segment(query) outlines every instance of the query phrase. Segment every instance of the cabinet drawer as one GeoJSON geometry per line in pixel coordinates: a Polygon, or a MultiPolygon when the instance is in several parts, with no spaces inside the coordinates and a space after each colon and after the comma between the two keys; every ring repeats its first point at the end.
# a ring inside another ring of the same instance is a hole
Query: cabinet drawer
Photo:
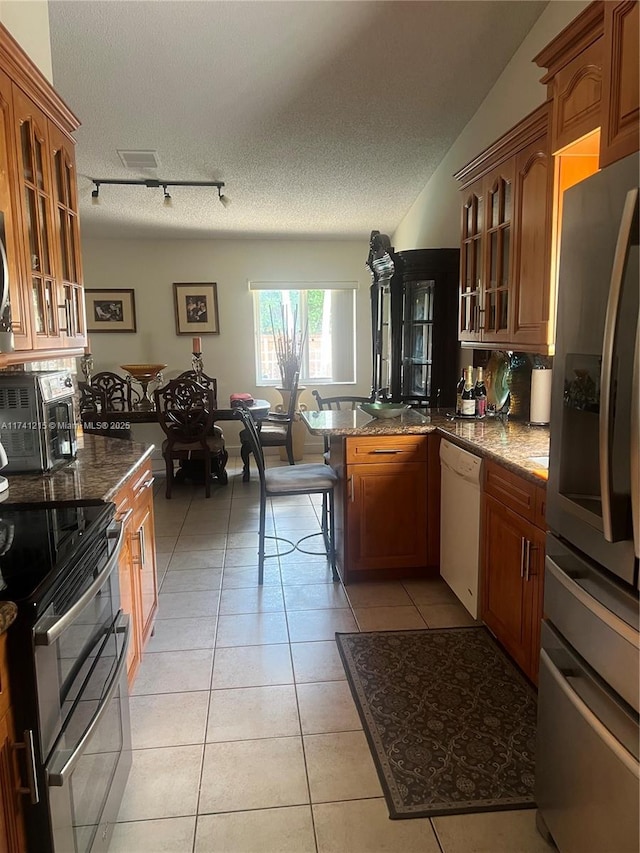
{"type": "Polygon", "coordinates": [[[144,490],[149,488],[153,485],[154,479],[151,468],[151,464],[148,460],[138,471],[134,473],[130,479],[131,486],[132,498],[135,503],[144,490]]]}
{"type": "Polygon", "coordinates": [[[484,467],[484,491],[529,521],[535,521],[536,515],[536,495],[538,487],[503,467],[487,460],[484,467]]]}
{"type": "Polygon", "coordinates": [[[408,436],[399,436],[369,437],[347,438],[346,443],[346,464],[371,463],[381,464],[386,462],[391,463],[413,461],[427,461],[427,445],[428,437],[424,435],[408,436]]]}

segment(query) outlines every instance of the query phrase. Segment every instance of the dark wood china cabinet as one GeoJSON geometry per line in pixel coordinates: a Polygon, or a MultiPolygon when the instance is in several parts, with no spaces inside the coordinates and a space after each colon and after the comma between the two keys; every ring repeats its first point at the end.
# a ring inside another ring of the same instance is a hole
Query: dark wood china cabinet
{"type": "Polygon", "coordinates": [[[372,391],[379,396],[426,406],[453,406],[455,399],[455,386],[457,378],[457,294],[460,253],[458,249],[420,249],[395,252],[387,236],[375,231],[371,234],[370,251],[367,263],[371,272],[372,348],[372,391]]]}

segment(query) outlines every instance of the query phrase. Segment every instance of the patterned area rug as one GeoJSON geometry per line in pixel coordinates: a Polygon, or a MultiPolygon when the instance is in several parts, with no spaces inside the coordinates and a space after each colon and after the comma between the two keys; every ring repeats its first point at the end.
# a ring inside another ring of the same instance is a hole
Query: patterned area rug
{"type": "Polygon", "coordinates": [[[338,646],[384,791],[391,819],[534,807],[534,755],[536,724],[536,694],[483,627],[335,634],[338,646]]]}

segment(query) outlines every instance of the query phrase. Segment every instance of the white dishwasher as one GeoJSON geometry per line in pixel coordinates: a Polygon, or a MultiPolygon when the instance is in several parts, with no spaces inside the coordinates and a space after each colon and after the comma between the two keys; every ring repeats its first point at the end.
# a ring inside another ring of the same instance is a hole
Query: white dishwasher
{"type": "Polygon", "coordinates": [[[440,445],[441,475],[441,518],[440,571],[441,575],[472,616],[478,619],[478,593],[480,526],[480,483],[482,459],[443,439],[440,445]]]}

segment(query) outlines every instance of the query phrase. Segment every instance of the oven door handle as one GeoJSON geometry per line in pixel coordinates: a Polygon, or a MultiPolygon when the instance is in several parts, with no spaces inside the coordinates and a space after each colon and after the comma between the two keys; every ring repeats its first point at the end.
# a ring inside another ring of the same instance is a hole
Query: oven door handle
{"type": "Polygon", "coordinates": [[[110,537],[117,538],[116,544],[105,566],[95,579],[91,585],[73,605],[70,609],[61,616],[52,620],[51,616],[43,616],[34,627],[34,645],[45,646],[53,645],[67,628],[73,623],[79,614],[96,595],[117,565],[124,535],[124,526],[119,522],[114,522],[109,532],[110,537]]]}
{"type": "MultiPolygon", "coordinates": [[[[124,640],[120,657],[114,672],[96,711],[75,748],[69,755],[65,752],[56,754],[61,758],[65,757],[64,763],[60,769],[56,770],[46,768],[47,783],[49,787],[62,787],[84,753],[86,745],[94,733],[108,709],[118,687],[127,662],[127,652],[130,634],[130,624],[128,615],[120,611],[118,621],[115,628],[115,633],[124,633],[124,640]]],[[[50,765],[54,764],[57,755],[53,755],[50,765]]]]}

